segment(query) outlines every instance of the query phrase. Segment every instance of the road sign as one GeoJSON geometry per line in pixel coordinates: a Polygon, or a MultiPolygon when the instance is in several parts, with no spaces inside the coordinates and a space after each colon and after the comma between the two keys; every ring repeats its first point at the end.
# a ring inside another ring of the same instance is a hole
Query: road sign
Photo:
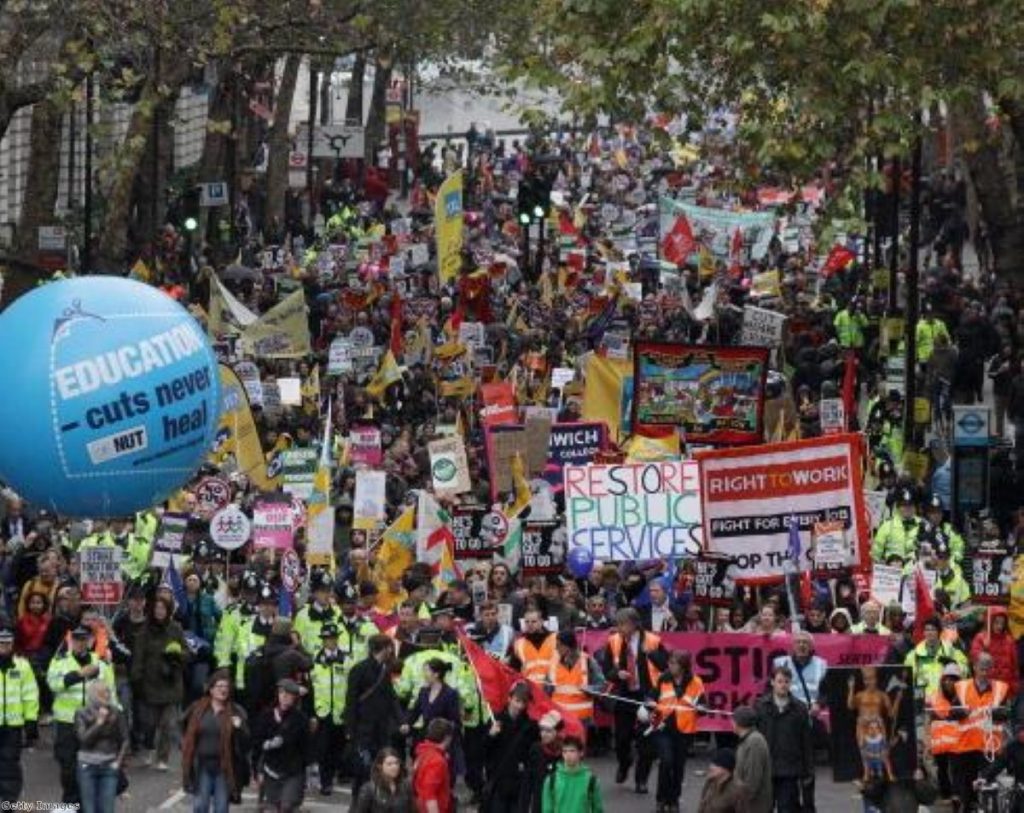
{"type": "Polygon", "coordinates": [[[200,207],[216,207],[228,205],[229,201],[227,182],[210,182],[200,184],[200,198],[199,203],[200,207]]]}
{"type": "Polygon", "coordinates": [[[67,247],[67,230],[62,226],[40,226],[38,229],[38,247],[39,251],[47,251],[64,252],[67,247]]]}
{"type": "MultiPolygon", "coordinates": [[[[339,125],[324,125],[314,127],[312,154],[314,158],[364,158],[364,131],[362,127],[339,125]]],[[[300,125],[295,140],[296,152],[307,154],[309,145],[308,127],[300,125]]]]}
{"type": "Polygon", "coordinates": [[[990,439],[990,429],[991,413],[989,407],[973,406],[953,406],[953,445],[962,447],[981,446],[988,446],[990,439]]]}

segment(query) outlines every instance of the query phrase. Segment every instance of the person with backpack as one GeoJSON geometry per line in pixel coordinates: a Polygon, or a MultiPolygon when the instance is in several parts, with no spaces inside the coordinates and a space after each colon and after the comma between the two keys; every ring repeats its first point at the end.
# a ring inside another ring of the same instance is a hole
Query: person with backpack
{"type": "Polygon", "coordinates": [[[603,804],[599,786],[595,775],[583,762],[583,743],[578,737],[566,736],[562,742],[562,762],[545,781],[542,796],[542,813],[603,813],[603,804]]]}

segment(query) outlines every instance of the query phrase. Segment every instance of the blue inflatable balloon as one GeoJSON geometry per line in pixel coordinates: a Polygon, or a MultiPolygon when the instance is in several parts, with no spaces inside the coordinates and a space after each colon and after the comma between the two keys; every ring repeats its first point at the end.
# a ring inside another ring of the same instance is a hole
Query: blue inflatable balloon
{"type": "Polygon", "coordinates": [[[582,546],[575,546],[570,551],[567,557],[567,561],[570,572],[577,578],[586,578],[591,572],[594,566],[594,561],[593,556],[590,550],[582,546]]]}
{"type": "Polygon", "coordinates": [[[46,284],[15,301],[0,317],[0,380],[6,392],[0,400],[0,478],[32,503],[68,516],[104,517],[126,515],[161,502],[192,477],[210,449],[218,423],[220,408],[218,362],[201,327],[182,306],[157,289],[129,279],[93,276],[46,284]]]}

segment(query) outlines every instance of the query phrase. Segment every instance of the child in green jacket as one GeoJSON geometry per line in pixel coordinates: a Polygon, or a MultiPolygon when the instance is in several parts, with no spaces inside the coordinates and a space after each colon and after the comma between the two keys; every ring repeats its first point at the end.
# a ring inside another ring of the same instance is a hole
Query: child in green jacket
{"type": "Polygon", "coordinates": [[[575,737],[569,736],[564,739],[562,747],[562,762],[545,781],[543,789],[542,804],[542,813],[604,813],[600,790],[596,777],[587,766],[583,765],[583,742],[575,737]]]}

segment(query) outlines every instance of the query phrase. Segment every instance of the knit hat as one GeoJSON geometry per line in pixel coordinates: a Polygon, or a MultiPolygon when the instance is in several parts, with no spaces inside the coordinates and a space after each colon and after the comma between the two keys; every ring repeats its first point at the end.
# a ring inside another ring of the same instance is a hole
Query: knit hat
{"type": "Polygon", "coordinates": [[[716,766],[730,772],[734,772],[736,762],[735,753],[732,749],[724,748],[720,748],[711,754],[710,763],[712,766],[716,766]]]}
{"type": "Polygon", "coordinates": [[[751,729],[755,727],[757,722],[757,715],[753,708],[744,705],[734,709],[733,714],[734,723],[738,726],[745,729],[751,729]]]}

